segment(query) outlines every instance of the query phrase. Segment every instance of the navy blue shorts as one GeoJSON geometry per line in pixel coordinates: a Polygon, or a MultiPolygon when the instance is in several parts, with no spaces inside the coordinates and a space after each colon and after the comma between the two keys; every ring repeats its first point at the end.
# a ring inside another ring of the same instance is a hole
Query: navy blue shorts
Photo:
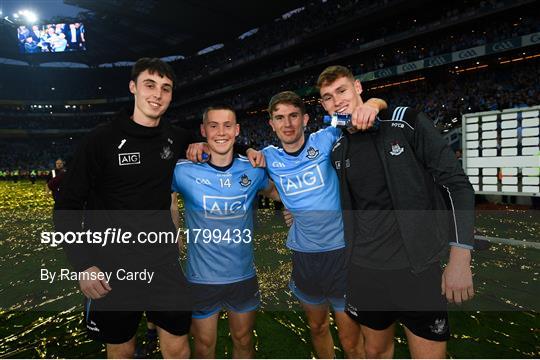
{"type": "Polygon", "coordinates": [[[344,311],[347,274],[345,248],[324,252],[310,253],[293,251],[292,263],[293,265],[292,274],[289,287],[295,296],[303,303],[311,305],[318,305],[331,304],[334,310],[340,312],[344,311]]]}
{"type": "Polygon", "coordinates": [[[191,288],[194,302],[193,315],[193,319],[202,319],[207,318],[215,314],[224,309],[238,313],[243,313],[253,311],[258,309],[260,305],[260,295],[257,276],[248,279],[228,284],[200,284],[192,283],[191,288]]]}

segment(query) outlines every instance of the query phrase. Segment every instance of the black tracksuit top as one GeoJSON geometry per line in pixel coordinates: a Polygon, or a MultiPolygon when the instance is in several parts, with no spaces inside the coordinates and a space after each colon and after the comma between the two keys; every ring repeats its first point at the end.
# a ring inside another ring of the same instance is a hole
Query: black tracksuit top
{"type": "MultiPolygon", "coordinates": [[[[424,114],[407,107],[397,107],[379,114],[380,125],[375,136],[375,142],[379,157],[375,159],[366,159],[366,161],[382,161],[384,171],[399,229],[413,273],[426,269],[432,263],[440,260],[448,249],[448,244],[472,249],[474,242],[474,191],[454,153],[435,128],[432,121],[424,114]]],[[[355,232],[353,201],[348,187],[346,174],[350,163],[348,156],[349,141],[354,141],[354,137],[345,132],[343,136],[336,142],[332,152],[332,160],[340,181],[340,187],[346,242],[350,253],[355,232]]]]}
{"type": "MultiPolygon", "coordinates": [[[[172,175],[178,158],[184,157],[187,145],[195,140],[194,135],[187,131],[173,128],[162,119],[156,128],[145,127],[136,123],[124,113],[110,123],[97,127],[83,139],[70,166],[55,214],[55,224],[58,231],[84,231],[89,230],[102,232],[107,228],[117,228],[133,233],[132,241],[140,232],[161,231],[175,232],[170,213],[172,175]],[[84,227],[80,226],[83,219],[84,227]]],[[[178,244],[150,244],[117,244],[104,246],[83,244],[64,245],[69,261],[78,272],[92,266],[98,266],[102,271],[123,267],[150,267],[178,259],[178,244]]]]}

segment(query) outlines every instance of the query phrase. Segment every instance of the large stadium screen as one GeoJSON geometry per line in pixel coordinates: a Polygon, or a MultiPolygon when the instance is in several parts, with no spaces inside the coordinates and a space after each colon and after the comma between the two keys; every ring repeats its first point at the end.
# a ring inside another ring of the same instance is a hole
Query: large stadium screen
{"type": "Polygon", "coordinates": [[[23,25],[17,28],[18,45],[21,53],[31,54],[36,53],[54,53],[78,51],[86,51],[86,31],[83,23],[78,22],[76,23],[60,23],[52,24],[27,26],[23,25]]]}
{"type": "Polygon", "coordinates": [[[464,115],[462,131],[463,135],[463,150],[464,168],[477,194],[540,196],[540,130],[539,107],[522,109],[512,109],[464,115]]]}

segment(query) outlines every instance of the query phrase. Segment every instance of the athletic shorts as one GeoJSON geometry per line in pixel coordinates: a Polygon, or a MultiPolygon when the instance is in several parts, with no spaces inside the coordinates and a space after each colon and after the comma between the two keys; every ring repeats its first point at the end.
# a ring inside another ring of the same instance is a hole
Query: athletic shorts
{"type": "Polygon", "coordinates": [[[110,285],[112,289],[105,297],[96,300],[86,299],[84,305],[84,316],[88,335],[92,339],[112,344],[119,344],[128,341],[135,335],[143,313],[146,312],[148,320],[172,334],[180,336],[188,333],[191,323],[191,310],[192,306],[189,285],[182,272],[179,263],[175,262],[148,270],[154,272],[154,276],[151,282],[143,281],[115,281],[111,280],[110,285]]]}
{"type": "Polygon", "coordinates": [[[332,305],[334,311],[343,312],[345,307],[345,297],[347,274],[346,267],[345,248],[325,252],[309,253],[293,251],[292,262],[293,267],[291,279],[289,283],[289,287],[295,296],[303,303],[311,305],[323,305],[328,304],[332,305]]]}
{"type": "Polygon", "coordinates": [[[227,284],[201,284],[191,283],[194,304],[192,317],[195,319],[202,319],[207,318],[215,314],[224,309],[238,313],[243,313],[257,310],[260,306],[260,294],[257,277],[255,276],[249,279],[227,284]]]}
{"type": "Polygon", "coordinates": [[[375,330],[384,330],[396,322],[400,322],[416,335],[429,340],[440,341],[447,341],[450,336],[446,297],[441,294],[441,266],[437,263],[432,265],[426,270],[415,275],[409,269],[389,270],[379,270],[364,268],[354,264],[349,264],[348,286],[345,311],[352,318],[362,325],[375,330]]]}

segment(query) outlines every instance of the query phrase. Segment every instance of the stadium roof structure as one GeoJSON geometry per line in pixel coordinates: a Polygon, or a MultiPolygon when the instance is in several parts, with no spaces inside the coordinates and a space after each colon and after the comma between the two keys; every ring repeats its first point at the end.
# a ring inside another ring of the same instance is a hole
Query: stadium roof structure
{"type": "Polygon", "coordinates": [[[22,54],[18,51],[16,25],[3,22],[0,26],[0,57],[26,62],[37,65],[43,62],[77,62],[92,66],[135,60],[144,56],[161,57],[176,56],[194,56],[201,50],[219,43],[226,43],[265,23],[270,22],[288,12],[305,5],[308,1],[291,0],[254,1],[250,0],[134,0],[64,0],[65,4],[79,7],[82,11],[76,19],[59,17],[51,19],[42,19],[41,23],[64,22],[75,21],[84,23],[87,35],[87,52],[78,52],[35,54],[22,54]]]}

